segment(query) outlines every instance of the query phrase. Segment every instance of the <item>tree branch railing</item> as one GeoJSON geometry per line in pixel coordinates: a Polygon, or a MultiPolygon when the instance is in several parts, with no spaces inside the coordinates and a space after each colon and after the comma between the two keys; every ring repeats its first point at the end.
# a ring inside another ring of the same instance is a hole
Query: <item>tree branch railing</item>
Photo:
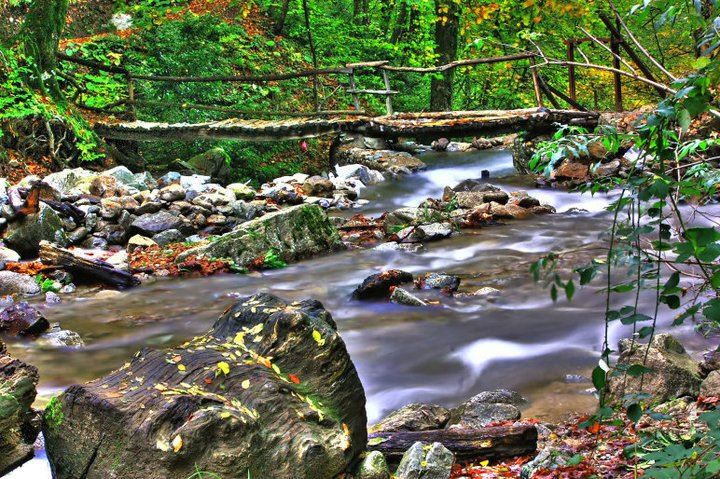
{"type": "MultiPolygon", "coordinates": [[[[139,74],[122,67],[107,65],[99,62],[65,54],[59,52],[57,56],[59,60],[70,62],[95,70],[123,76],[128,83],[128,100],[113,103],[113,107],[127,105],[134,113],[134,107],[140,105],[178,107],[182,109],[218,111],[244,116],[250,115],[261,117],[283,116],[294,117],[342,115],[362,115],[359,95],[383,96],[385,100],[386,112],[388,116],[394,114],[392,96],[400,93],[392,88],[389,73],[416,73],[425,74],[440,73],[457,68],[525,60],[529,60],[533,65],[538,54],[532,53],[523,53],[493,57],[460,60],[433,67],[392,66],[388,61],[375,61],[352,63],[337,67],[313,69],[301,71],[267,75],[223,75],[201,76],[179,76],[139,74]],[[333,75],[348,75],[348,86],[344,91],[352,96],[354,110],[320,110],[318,106],[313,113],[258,111],[243,110],[212,105],[204,105],[189,103],[174,104],[169,102],[161,102],[136,99],[135,80],[157,82],[180,83],[266,83],[333,75]],[[361,73],[365,74],[367,70],[380,74],[384,85],[384,89],[362,89],[357,86],[356,77],[361,73]]],[[[542,107],[540,80],[534,68],[530,68],[532,76],[537,104],[542,107]]],[[[107,109],[92,108],[95,111],[107,109]]]]}

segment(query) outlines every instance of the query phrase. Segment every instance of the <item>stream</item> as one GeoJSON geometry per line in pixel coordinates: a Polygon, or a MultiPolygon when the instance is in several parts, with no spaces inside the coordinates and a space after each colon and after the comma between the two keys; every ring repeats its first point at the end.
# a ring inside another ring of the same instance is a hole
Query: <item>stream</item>
{"type": "MultiPolygon", "coordinates": [[[[362,196],[371,202],[360,211],[373,215],[403,206],[416,206],[427,197],[440,197],[444,187],[468,178],[480,178],[482,170],[490,170],[492,183],[509,191],[521,189],[555,207],[559,213],[464,232],[449,239],[428,244],[425,251],[417,254],[372,250],[352,250],[303,262],[259,275],[233,275],[161,281],[104,299],[73,298],[44,310],[46,318],[80,334],[88,345],[80,350],[38,349],[31,344],[10,343],[11,354],[38,367],[41,379],[39,395],[57,394],[70,384],[95,379],[124,364],[140,347],[168,347],[205,332],[236,296],[266,291],[288,299],[317,298],[335,317],[366,390],[368,419],[372,423],[390,411],[411,402],[431,402],[452,406],[481,391],[500,387],[517,390],[531,401],[524,415],[551,421],[563,418],[571,412],[589,412],[596,405],[587,376],[597,363],[604,325],[605,296],[593,288],[579,289],[573,301],[551,301],[548,291],[534,282],[526,264],[544,253],[576,248],[596,242],[612,221],[605,209],[610,198],[526,187],[527,179],[516,176],[509,151],[489,151],[467,153],[429,153],[423,156],[429,170],[398,181],[388,181],[365,190],[362,196]],[[389,303],[360,303],[349,300],[351,291],[367,276],[391,267],[418,273],[433,271],[459,274],[463,279],[462,289],[472,291],[487,285],[502,290],[495,300],[477,296],[446,298],[430,292],[442,305],[416,308],[389,303]],[[493,271],[508,271],[514,274],[492,275],[493,271]]],[[[36,459],[10,474],[6,478],[51,477],[42,449],[36,459]]],[[[707,348],[704,340],[688,326],[672,330],[694,354],[707,348]]],[[[629,331],[612,328],[611,346],[629,331]]],[[[672,314],[665,311],[660,324],[670,322],[672,314]]]]}

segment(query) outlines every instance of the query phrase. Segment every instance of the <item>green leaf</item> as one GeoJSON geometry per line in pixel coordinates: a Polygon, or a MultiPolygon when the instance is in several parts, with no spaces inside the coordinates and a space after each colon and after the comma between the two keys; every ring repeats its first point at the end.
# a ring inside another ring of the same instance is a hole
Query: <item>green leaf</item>
{"type": "Polygon", "coordinates": [[[564,287],[566,296],[569,302],[570,301],[571,301],[574,295],[575,291],[575,286],[572,280],[569,280],[564,287]]]}
{"type": "Polygon", "coordinates": [[[593,369],[592,374],[592,382],[597,391],[601,391],[605,388],[606,384],[606,374],[605,369],[604,371],[602,367],[598,366],[593,369]]]}
{"type": "Polygon", "coordinates": [[[626,412],[629,419],[636,423],[637,423],[642,416],[643,412],[641,407],[637,403],[633,403],[628,407],[626,412]]]}
{"type": "Polygon", "coordinates": [[[641,364],[632,364],[626,371],[626,373],[630,376],[634,377],[638,377],[642,375],[643,374],[652,372],[652,370],[641,364]]]}

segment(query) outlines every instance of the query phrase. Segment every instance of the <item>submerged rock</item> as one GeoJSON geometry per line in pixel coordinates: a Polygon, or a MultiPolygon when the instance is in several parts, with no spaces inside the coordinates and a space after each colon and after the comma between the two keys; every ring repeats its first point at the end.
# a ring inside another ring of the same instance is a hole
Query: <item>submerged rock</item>
{"type": "Polygon", "coordinates": [[[221,236],[211,243],[191,249],[179,256],[180,261],[192,255],[231,259],[239,265],[248,266],[271,250],[284,262],[291,262],[339,250],[343,247],[338,231],[321,208],[316,205],[299,205],[268,214],[240,225],[233,231],[221,236]]]}
{"type": "Polygon", "coordinates": [[[60,396],[57,409],[63,413],[63,421],[55,422],[46,414],[43,427],[48,455],[56,479],[116,477],[154,479],[186,479],[198,470],[211,471],[222,478],[331,479],[342,473],[365,449],[367,441],[364,391],[331,315],[315,300],[288,303],[272,295],[262,294],[240,300],[219,319],[209,333],[176,348],[162,351],[141,350],[127,366],[101,379],[69,388],[60,396]]]}
{"type": "Polygon", "coordinates": [[[442,289],[453,292],[459,288],[461,281],[459,277],[452,275],[438,273],[427,273],[422,277],[418,279],[418,287],[428,289],[442,289]]]}
{"type": "Polygon", "coordinates": [[[36,396],[36,388],[39,378],[37,369],[9,356],[3,344],[0,340],[0,475],[3,475],[32,458],[34,454],[33,444],[38,434],[37,419],[38,414],[31,408],[36,396]]]}
{"type": "Polygon", "coordinates": [[[677,339],[670,334],[659,334],[653,340],[647,354],[647,361],[644,362],[647,346],[627,339],[622,340],[619,345],[620,355],[617,363],[629,366],[636,364],[643,364],[652,371],[646,373],[642,379],[643,388],[640,390],[641,377],[634,377],[629,375],[611,376],[609,380],[609,388],[612,395],[618,399],[627,394],[648,393],[658,401],[663,402],[684,396],[698,396],[701,382],[699,365],[691,358],[677,339]]]}
{"type": "Polygon", "coordinates": [[[368,433],[385,432],[408,431],[425,431],[430,430],[443,429],[451,417],[450,412],[447,408],[437,405],[416,403],[412,403],[401,408],[393,412],[370,428],[368,433]]]}
{"type": "Polygon", "coordinates": [[[405,283],[409,283],[413,281],[413,274],[400,270],[390,270],[380,273],[374,274],[366,278],[352,293],[352,298],[360,300],[389,298],[392,288],[405,283]]]}
{"type": "Polygon", "coordinates": [[[420,442],[416,442],[403,456],[395,475],[399,479],[449,479],[451,475],[454,458],[453,453],[440,443],[427,444],[420,442]]]}

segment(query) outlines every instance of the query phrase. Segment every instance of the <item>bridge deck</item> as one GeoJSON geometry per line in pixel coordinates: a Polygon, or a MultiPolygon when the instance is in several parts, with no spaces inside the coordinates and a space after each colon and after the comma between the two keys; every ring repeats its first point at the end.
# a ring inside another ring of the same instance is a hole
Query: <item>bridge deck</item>
{"type": "Polygon", "coordinates": [[[439,136],[458,137],[507,133],[524,130],[552,128],[558,123],[592,127],[596,126],[599,118],[598,113],[561,110],[525,109],[502,111],[472,111],[441,113],[407,113],[381,117],[342,116],[323,118],[297,118],[281,120],[266,120],[234,119],[194,124],[184,123],[118,122],[99,122],[93,127],[100,136],[110,139],[145,141],[219,139],[258,141],[277,141],[316,137],[343,132],[350,133],[361,133],[369,136],[390,138],[401,137],[424,137],[439,136]]]}

